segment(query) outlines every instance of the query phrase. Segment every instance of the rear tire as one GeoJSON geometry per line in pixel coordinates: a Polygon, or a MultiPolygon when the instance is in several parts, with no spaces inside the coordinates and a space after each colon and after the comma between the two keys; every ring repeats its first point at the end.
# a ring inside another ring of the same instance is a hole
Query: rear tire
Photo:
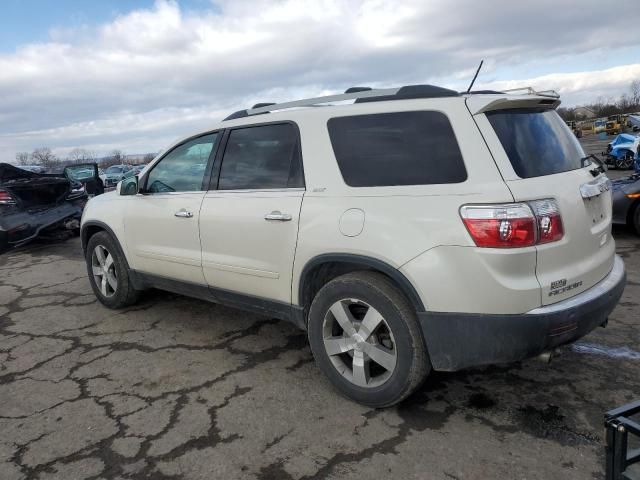
{"type": "Polygon", "coordinates": [[[95,295],[102,304],[111,309],[119,309],[132,305],[138,301],[140,292],[134,288],[130,279],[128,265],[116,240],[108,232],[102,231],[93,235],[88,242],[85,254],[87,269],[90,283],[95,295]]]}
{"type": "Polygon", "coordinates": [[[342,394],[359,403],[376,408],[394,405],[409,396],[424,380],[430,371],[431,366],[414,309],[404,296],[390,280],[382,274],[364,271],[346,274],[329,282],[317,293],[310,307],[308,330],[309,341],[317,365],[342,394]]]}

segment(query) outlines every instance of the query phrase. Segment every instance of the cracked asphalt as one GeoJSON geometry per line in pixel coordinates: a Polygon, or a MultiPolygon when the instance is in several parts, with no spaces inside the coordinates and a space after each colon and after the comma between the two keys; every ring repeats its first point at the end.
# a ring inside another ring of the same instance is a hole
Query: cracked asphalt
{"type": "Polygon", "coordinates": [[[627,264],[629,284],[606,329],[598,329],[547,365],[535,360],[450,374],[433,374],[416,394],[396,408],[374,410],[355,404],[338,395],[314,365],[304,333],[284,322],[159,291],[148,291],[139,305],[122,311],[111,311],[99,305],[90,289],[78,239],[30,245],[0,257],[0,480],[30,478],[49,479],[310,479],[333,478],[480,479],[490,478],[569,479],[603,478],[603,412],[640,396],[640,239],[623,229],[614,230],[620,252],[627,264]]]}

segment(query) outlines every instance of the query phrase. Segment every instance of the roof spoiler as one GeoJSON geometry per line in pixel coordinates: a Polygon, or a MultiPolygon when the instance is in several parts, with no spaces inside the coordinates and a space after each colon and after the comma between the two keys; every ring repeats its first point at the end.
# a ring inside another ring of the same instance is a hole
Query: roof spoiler
{"type": "Polygon", "coordinates": [[[537,108],[554,109],[558,107],[561,103],[559,94],[553,90],[537,91],[531,87],[524,87],[504,90],[499,98],[493,98],[489,96],[468,97],[467,104],[472,114],[475,115],[490,111],[514,108],[537,108]]]}

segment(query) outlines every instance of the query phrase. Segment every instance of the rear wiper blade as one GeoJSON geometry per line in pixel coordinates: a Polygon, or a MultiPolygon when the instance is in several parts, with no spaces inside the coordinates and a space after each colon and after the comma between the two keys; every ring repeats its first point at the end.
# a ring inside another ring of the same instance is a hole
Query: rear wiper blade
{"type": "Polygon", "coordinates": [[[595,154],[590,154],[580,159],[581,163],[581,168],[585,167],[591,163],[590,160],[598,166],[590,171],[590,172],[595,178],[601,173],[605,173],[607,169],[606,164],[599,158],[595,154]]]}

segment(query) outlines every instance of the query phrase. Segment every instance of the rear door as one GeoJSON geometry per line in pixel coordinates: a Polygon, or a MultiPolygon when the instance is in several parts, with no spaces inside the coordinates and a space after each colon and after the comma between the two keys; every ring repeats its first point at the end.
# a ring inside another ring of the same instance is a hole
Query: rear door
{"type": "Polygon", "coordinates": [[[604,278],[612,268],[615,251],[615,244],[611,235],[612,202],[609,181],[596,165],[587,159],[578,141],[556,112],[547,108],[519,108],[492,111],[476,115],[477,122],[490,147],[507,185],[516,201],[528,201],[550,199],[555,200],[560,210],[564,232],[561,240],[538,245],[536,273],[541,286],[542,305],[552,304],[588,289],[604,278]]]}
{"type": "Polygon", "coordinates": [[[216,166],[219,177],[203,200],[200,218],[200,230],[204,276],[211,287],[238,292],[287,303],[291,303],[291,277],[298,232],[299,215],[304,192],[304,184],[297,126],[291,122],[229,129],[226,134],[226,147],[216,166]]]}

